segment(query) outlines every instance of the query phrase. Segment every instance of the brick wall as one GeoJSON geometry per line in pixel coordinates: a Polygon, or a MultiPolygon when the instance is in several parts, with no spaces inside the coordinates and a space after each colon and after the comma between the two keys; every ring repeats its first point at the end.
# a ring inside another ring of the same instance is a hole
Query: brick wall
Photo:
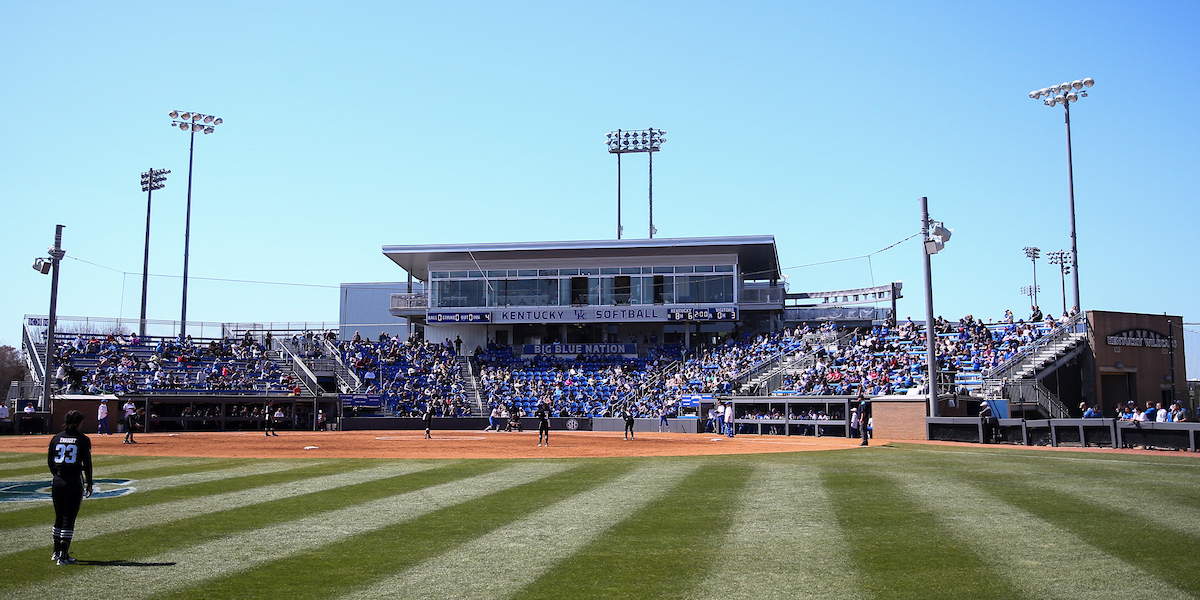
{"type": "Polygon", "coordinates": [[[927,438],[926,421],[926,404],[924,400],[915,401],[909,400],[895,401],[871,400],[871,414],[873,418],[873,437],[878,439],[893,440],[923,440],[927,438]]]}

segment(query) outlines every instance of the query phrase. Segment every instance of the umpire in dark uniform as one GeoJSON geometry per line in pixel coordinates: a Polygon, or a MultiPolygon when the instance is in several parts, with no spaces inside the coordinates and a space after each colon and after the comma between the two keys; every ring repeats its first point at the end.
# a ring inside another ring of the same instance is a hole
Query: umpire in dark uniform
{"type": "Polygon", "coordinates": [[[543,440],[547,448],[549,444],[549,419],[551,411],[549,400],[542,400],[539,404],[534,415],[538,418],[539,430],[539,442],[538,446],[542,448],[543,440]]]}
{"type": "Polygon", "coordinates": [[[92,496],[93,480],[90,439],[78,430],[85,417],[78,410],[72,410],[66,414],[64,431],[54,436],[48,445],[48,468],[53,475],[52,488],[52,500],[55,512],[55,520],[52,530],[54,546],[52,559],[58,565],[74,564],[76,560],[70,557],[68,550],[73,537],[74,526],[83,498],[92,496]]]}
{"type": "Polygon", "coordinates": [[[625,440],[631,440],[634,438],[634,431],[635,419],[630,408],[626,404],[621,413],[624,420],[625,440]]]}

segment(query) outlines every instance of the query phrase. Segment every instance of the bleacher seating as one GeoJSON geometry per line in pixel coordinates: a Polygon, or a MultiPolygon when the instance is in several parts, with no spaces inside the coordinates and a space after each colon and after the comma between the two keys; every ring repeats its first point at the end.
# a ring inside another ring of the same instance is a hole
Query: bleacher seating
{"type": "Polygon", "coordinates": [[[125,338],[109,334],[103,338],[61,333],[57,338],[56,381],[63,391],[94,394],[281,394],[297,393],[292,374],[279,371],[262,344],[248,337],[237,341],[231,339],[196,341],[191,338],[125,338]]]}

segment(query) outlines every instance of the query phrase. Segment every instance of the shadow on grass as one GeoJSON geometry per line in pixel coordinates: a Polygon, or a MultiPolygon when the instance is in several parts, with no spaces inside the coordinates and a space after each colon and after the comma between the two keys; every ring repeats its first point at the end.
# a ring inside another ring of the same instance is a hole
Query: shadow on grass
{"type": "Polygon", "coordinates": [[[153,562],[153,563],[122,560],[88,560],[78,559],[76,564],[88,566],[113,567],[166,567],[175,566],[177,562],[153,562]]]}

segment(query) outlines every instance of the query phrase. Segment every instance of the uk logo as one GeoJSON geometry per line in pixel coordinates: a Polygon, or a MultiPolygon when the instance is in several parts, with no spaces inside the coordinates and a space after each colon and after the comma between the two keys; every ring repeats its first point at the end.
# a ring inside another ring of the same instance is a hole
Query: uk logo
{"type": "MultiPolygon", "coordinates": [[[[11,482],[0,481],[0,502],[51,501],[51,490],[52,481],[37,481],[11,482]]],[[[91,498],[112,498],[127,495],[137,490],[129,485],[135,481],[131,479],[102,478],[93,480],[93,493],[91,498]]]]}

